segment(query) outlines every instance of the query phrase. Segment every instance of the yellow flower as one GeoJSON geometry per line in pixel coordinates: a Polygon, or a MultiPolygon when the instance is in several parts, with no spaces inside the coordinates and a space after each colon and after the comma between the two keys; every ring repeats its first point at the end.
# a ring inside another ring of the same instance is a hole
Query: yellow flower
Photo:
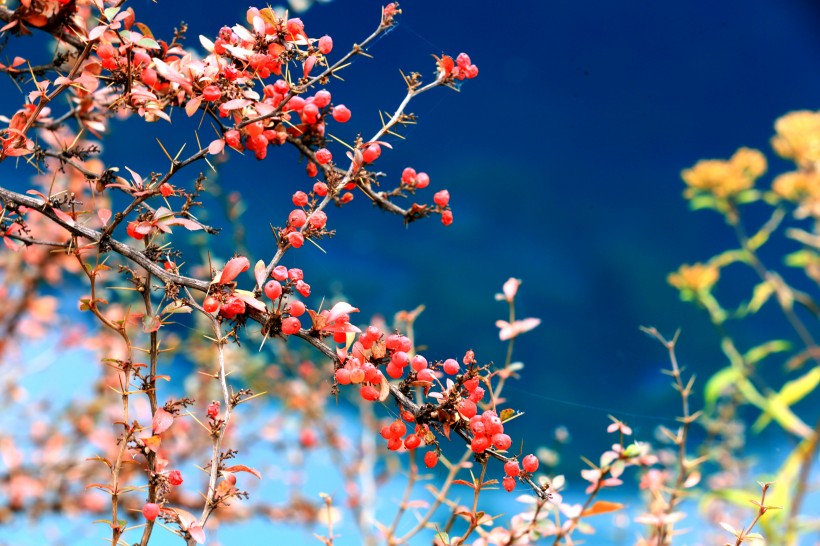
{"type": "Polygon", "coordinates": [[[747,148],[740,148],[730,160],[702,160],[696,163],[692,168],[683,170],[681,174],[684,181],[689,187],[685,193],[686,198],[691,198],[700,193],[710,193],[719,198],[726,198],[734,196],[741,192],[752,188],[756,179],[766,171],[766,160],[761,152],[747,148]]]}
{"type": "Polygon", "coordinates": [[[820,173],[812,172],[795,171],[786,173],[780,175],[773,181],[772,188],[776,194],[785,199],[795,202],[799,202],[808,199],[816,199],[820,198],[820,173]]]}
{"type": "Polygon", "coordinates": [[[806,166],[820,162],[820,112],[804,111],[796,111],[783,116],[775,122],[776,135],[772,138],[771,145],[780,156],[792,160],[799,165],[806,166]]]}
{"type": "Polygon", "coordinates": [[[677,272],[669,274],[668,279],[669,284],[682,291],[701,292],[708,292],[715,285],[719,278],[719,269],[713,265],[697,263],[692,265],[682,265],[677,272]]]}

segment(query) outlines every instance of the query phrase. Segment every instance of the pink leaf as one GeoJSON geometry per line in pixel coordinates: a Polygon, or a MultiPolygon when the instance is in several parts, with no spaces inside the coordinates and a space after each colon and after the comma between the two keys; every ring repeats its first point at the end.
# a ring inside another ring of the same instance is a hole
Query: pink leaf
{"type": "Polygon", "coordinates": [[[223,151],[226,142],[222,139],[216,139],[209,144],[208,149],[210,155],[217,155],[223,151]]]}
{"type": "Polygon", "coordinates": [[[21,57],[17,56],[16,56],[13,61],[11,67],[16,67],[24,63],[25,63],[25,59],[21,57]]]}
{"type": "Polygon", "coordinates": [[[223,284],[231,282],[241,273],[249,269],[250,265],[249,260],[243,256],[230,259],[220,275],[218,283],[223,284]]]}
{"type": "Polygon", "coordinates": [[[197,544],[205,544],[206,537],[203,528],[198,524],[194,524],[189,527],[188,531],[191,536],[197,544]]]}
{"type": "Polygon", "coordinates": [[[254,267],[254,276],[257,284],[261,289],[265,283],[266,277],[265,272],[266,268],[266,264],[263,260],[259,260],[254,267]]]}
{"type": "Polygon", "coordinates": [[[267,309],[266,305],[262,302],[254,297],[252,293],[244,290],[235,290],[234,295],[242,300],[249,306],[259,311],[266,311],[267,309]]]}
{"type": "Polygon", "coordinates": [[[102,208],[97,210],[97,215],[101,222],[103,226],[107,225],[112,215],[112,211],[106,208],[102,208]]]}
{"type": "Polygon", "coordinates": [[[194,231],[203,229],[201,225],[198,223],[189,219],[183,218],[172,218],[164,222],[168,225],[180,225],[191,231],[194,231]]]}
{"type": "Polygon", "coordinates": [[[340,316],[359,311],[359,309],[354,307],[346,302],[339,302],[331,308],[327,317],[327,323],[335,322],[340,316]]]}
{"type": "Polygon", "coordinates": [[[158,408],[153,418],[152,424],[153,434],[158,435],[170,428],[174,420],[174,415],[162,408],[158,408]]]}
{"type": "Polygon", "coordinates": [[[75,222],[73,218],[67,213],[59,209],[55,208],[54,207],[53,211],[56,216],[63,222],[69,226],[74,226],[75,222]]]}
{"type": "Polygon", "coordinates": [[[195,97],[190,100],[186,103],[185,110],[188,116],[190,117],[194,115],[198,109],[202,101],[201,97],[195,97]]]}
{"type": "Polygon", "coordinates": [[[24,247],[24,244],[13,240],[7,237],[3,237],[3,241],[6,247],[7,247],[11,250],[16,252],[20,250],[24,247]]]}
{"type": "Polygon", "coordinates": [[[221,105],[224,110],[229,111],[243,108],[253,103],[251,100],[239,98],[228,101],[221,105]]]}
{"type": "Polygon", "coordinates": [[[310,55],[304,63],[303,68],[304,66],[304,76],[307,77],[312,70],[316,62],[316,56],[310,55]]]}
{"type": "Polygon", "coordinates": [[[235,466],[226,467],[225,469],[226,471],[235,473],[238,472],[245,472],[249,473],[253,475],[259,479],[262,479],[260,472],[253,468],[242,465],[233,465],[235,466]]]}
{"type": "Polygon", "coordinates": [[[107,25],[99,25],[91,30],[88,35],[88,39],[91,41],[97,40],[98,38],[102,36],[105,31],[109,29],[107,25]]]}

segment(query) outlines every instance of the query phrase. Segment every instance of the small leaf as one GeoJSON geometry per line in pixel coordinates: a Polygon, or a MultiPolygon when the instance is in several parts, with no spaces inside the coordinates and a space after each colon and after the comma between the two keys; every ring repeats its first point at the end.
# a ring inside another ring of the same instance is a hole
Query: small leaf
{"type": "Polygon", "coordinates": [[[249,473],[253,475],[259,479],[262,479],[260,472],[255,469],[248,467],[244,465],[236,465],[223,469],[229,472],[245,472],[249,473]]]}
{"type": "Polygon", "coordinates": [[[174,423],[174,415],[162,408],[158,408],[155,413],[152,422],[153,433],[157,435],[167,430],[174,423]]]}

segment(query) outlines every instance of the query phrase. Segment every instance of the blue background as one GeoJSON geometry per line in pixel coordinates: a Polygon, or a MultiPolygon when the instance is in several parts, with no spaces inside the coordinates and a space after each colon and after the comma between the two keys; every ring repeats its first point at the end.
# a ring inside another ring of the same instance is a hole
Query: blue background
{"type": "MultiPolygon", "coordinates": [[[[329,210],[330,225],[339,236],[323,243],[326,256],[310,245],[287,254],[284,264],[303,268],[316,296],[342,294],[368,317],[426,304],[416,335],[432,359],[459,356],[472,347],[482,361],[503,361],[505,350],[493,323],[508,311],[492,297],[510,275],[523,279],[517,315],[541,317],[543,325],[517,342],[515,358],[526,363],[525,380],[511,385],[508,394],[527,415],[510,425],[515,438],[525,437],[529,450],[546,441],[533,432],[567,424],[575,440],[563,471],[572,472],[580,455],[598,454],[609,442],[603,435],[608,413],[623,417],[643,439],[680,410],[661,368],[667,365],[663,349],[640,333],[637,326],[651,323],[670,335],[682,327],[681,360],[702,379],[725,364],[713,332],[702,315],[679,299],[665,279],[680,263],[703,260],[733,244],[730,231],[714,213],[687,211],[679,171],[706,157],[728,158],[740,145],[764,149],[775,173],[788,168],[768,151],[774,119],[793,109],[818,109],[820,38],[815,1],[634,2],[508,2],[419,0],[404,3],[399,26],[367,51],[376,58],[360,58],[328,89],[354,112],[350,124],[329,130],[349,140],[359,131],[368,136],[379,128],[378,109],[392,111],[404,95],[398,68],[432,77],[434,54],[468,52],[481,71],[478,78],[465,83],[460,93],[440,88],[411,103],[421,121],[383,153],[377,166],[396,181],[405,165],[430,173],[432,183],[423,200],[442,187],[449,188],[456,224],[446,229],[435,219],[404,226],[399,219],[377,212],[359,194],[349,208],[329,210]]],[[[310,187],[293,149],[270,150],[266,162],[235,156],[220,170],[219,183],[244,195],[252,261],[270,256],[275,248],[267,225],[284,223],[292,192],[310,187]]],[[[244,21],[245,5],[205,0],[197,2],[136,2],[137,19],[150,25],[156,36],[167,36],[180,19],[190,24],[189,45],[198,47],[196,35],[214,36],[221,25],[244,21]]],[[[337,54],[376,28],[379,3],[337,0],[315,6],[303,16],[309,36],[333,35],[337,54]]],[[[145,172],[166,168],[154,137],[170,142],[191,136],[159,124],[115,125],[105,150],[105,159],[145,172]]],[[[764,323],[748,334],[750,341],[773,337],[764,323]]],[[[729,298],[748,295],[748,289],[721,288],[729,298]]],[[[227,258],[235,249],[224,239],[217,246],[227,258]]]]}

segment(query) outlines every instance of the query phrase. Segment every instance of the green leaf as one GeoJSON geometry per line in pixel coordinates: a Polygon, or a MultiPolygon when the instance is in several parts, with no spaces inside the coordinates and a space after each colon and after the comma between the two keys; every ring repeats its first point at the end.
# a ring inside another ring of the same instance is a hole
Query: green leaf
{"type": "Polygon", "coordinates": [[[774,353],[787,351],[791,349],[791,343],[786,340],[772,340],[751,349],[745,353],[743,357],[745,362],[748,364],[754,364],[774,353]]]}
{"type": "Polygon", "coordinates": [[[160,49],[160,45],[153,39],[148,37],[143,37],[135,44],[142,47],[148,49],[160,49]]]}
{"type": "Polygon", "coordinates": [[[730,366],[720,370],[710,377],[704,388],[704,398],[705,406],[711,410],[714,406],[720,396],[741,377],[740,371],[734,367],[730,366]]]}
{"type": "Polygon", "coordinates": [[[820,382],[820,365],[815,367],[799,378],[785,383],[777,396],[786,404],[790,406],[801,400],[806,396],[815,390],[820,382]]]}
{"type": "Polygon", "coordinates": [[[791,267],[804,268],[809,265],[817,262],[818,258],[817,253],[808,249],[803,249],[786,255],[784,260],[785,264],[791,267]]]}
{"type": "Polygon", "coordinates": [[[712,195],[708,194],[699,194],[689,199],[689,205],[692,210],[709,209],[718,209],[715,199],[712,195]]]}
{"type": "Polygon", "coordinates": [[[113,6],[115,7],[110,7],[104,10],[104,15],[107,21],[111,22],[119,12],[120,11],[120,7],[119,7],[113,6]]]}
{"type": "Polygon", "coordinates": [[[750,301],[746,304],[744,312],[742,314],[756,313],[769,299],[775,292],[774,284],[768,281],[764,281],[756,285],[753,290],[753,295],[750,301]]]}

